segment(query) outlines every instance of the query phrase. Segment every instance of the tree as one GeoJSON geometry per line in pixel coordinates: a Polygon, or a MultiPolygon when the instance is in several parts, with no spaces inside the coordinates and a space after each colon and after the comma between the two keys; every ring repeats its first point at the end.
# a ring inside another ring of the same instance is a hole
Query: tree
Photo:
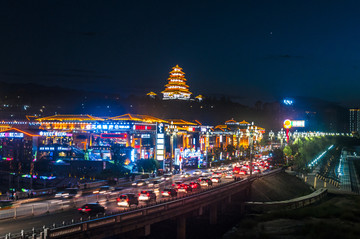
{"type": "Polygon", "coordinates": [[[292,150],[290,146],[288,145],[286,145],[283,150],[283,152],[285,156],[287,161],[287,166],[288,164],[288,158],[292,156],[292,150]]]}
{"type": "Polygon", "coordinates": [[[112,157],[113,162],[114,160],[115,165],[124,165],[126,159],[125,148],[124,146],[118,144],[113,144],[115,145],[112,145],[111,149],[112,157]]]}
{"type": "Polygon", "coordinates": [[[158,169],[159,169],[160,165],[158,161],[154,159],[141,159],[136,161],[136,166],[139,172],[147,172],[151,173],[158,169]]]}

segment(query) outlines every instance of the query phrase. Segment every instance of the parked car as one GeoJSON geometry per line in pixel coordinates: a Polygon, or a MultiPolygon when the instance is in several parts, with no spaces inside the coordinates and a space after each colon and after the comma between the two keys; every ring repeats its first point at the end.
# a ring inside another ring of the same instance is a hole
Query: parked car
{"type": "Polygon", "coordinates": [[[105,211],[105,207],[97,203],[89,203],[82,206],[83,207],[78,208],[78,210],[80,214],[95,215],[99,213],[104,213],[105,211]]]}
{"type": "Polygon", "coordinates": [[[161,191],[161,195],[164,197],[175,197],[177,196],[177,192],[176,189],[172,188],[165,188],[165,189],[161,191]]]}
{"type": "Polygon", "coordinates": [[[128,194],[123,194],[118,197],[117,200],[117,205],[123,207],[130,207],[132,205],[138,205],[139,203],[138,199],[136,195],[131,193],[126,193],[128,194]]]}

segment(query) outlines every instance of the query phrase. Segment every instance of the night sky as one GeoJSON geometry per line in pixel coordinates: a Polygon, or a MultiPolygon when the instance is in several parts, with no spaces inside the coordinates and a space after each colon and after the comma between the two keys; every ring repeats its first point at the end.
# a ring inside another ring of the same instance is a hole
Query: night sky
{"type": "Polygon", "coordinates": [[[261,1],[248,0],[238,1],[97,1],[54,0],[40,1],[9,1],[0,2],[0,81],[11,82],[31,82],[49,85],[57,85],[71,88],[105,92],[145,94],[151,90],[157,93],[164,89],[170,69],[177,64],[183,68],[191,91],[196,95],[223,94],[236,97],[246,102],[250,99],[272,100],[286,97],[307,96],[337,102],[347,106],[360,106],[359,90],[360,86],[360,1],[271,1],[267,0],[261,1]]]}

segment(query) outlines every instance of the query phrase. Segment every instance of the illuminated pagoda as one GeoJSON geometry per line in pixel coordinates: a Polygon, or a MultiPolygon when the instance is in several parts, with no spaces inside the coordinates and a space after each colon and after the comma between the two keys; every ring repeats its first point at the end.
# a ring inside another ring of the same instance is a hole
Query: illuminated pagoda
{"type": "Polygon", "coordinates": [[[182,68],[177,65],[176,65],[170,73],[170,77],[168,78],[168,82],[169,81],[167,85],[165,85],[166,89],[160,93],[163,93],[163,100],[170,100],[174,99],[185,100],[189,100],[192,93],[191,93],[188,88],[190,87],[186,84],[185,74],[182,70],[182,68]]]}

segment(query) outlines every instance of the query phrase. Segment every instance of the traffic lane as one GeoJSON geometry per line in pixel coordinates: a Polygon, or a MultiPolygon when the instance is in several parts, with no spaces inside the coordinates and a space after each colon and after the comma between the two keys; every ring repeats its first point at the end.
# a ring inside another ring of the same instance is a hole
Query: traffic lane
{"type": "MultiPolygon", "coordinates": [[[[72,221],[79,222],[82,217],[83,221],[88,219],[88,215],[82,215],[78,212],[77,208],[83,206],[79,204],[77,207],[73,207],[66,211],[44,215],[32,217],[5,220],[0,221],[0,234],[4,235],[9,232],[13,234],[16,233],[20,233],[21,230],[28,231],[32,230],[32,228],[41,229],[43,226],[48,227],[52,227],[54,223],[58,226],[65,222],[66,225],[72,223],[72,221]]],[[[119,213],[130,209],[126,207],[121,207],[117,206],[116,197],[115,197],[108,200],[104,199],[100,200],[99,203],[106,207],[106,214],[119,213]]],[[[177,197],[165,197],[161,196],[160,190],[157,194],[157,201],[175,199],[177,197]]],[[[213,185],[226,183],[233,180],[229,179],[224,179],[219,183],[214,183],[213,185]]],[[[129,189],[125,191],[133,193],[141,189],[138,188],[134,189],[129,189]]],[[[141,201],[139,203],[139,207],[145,206],[150,203],[141,201]]],[[[183,196],[189,193],[184,192],[180,192],[177,196],[183,196]]],[[[197,190],[194,190],[193,193],[200,192],[201,189],[197,190]]],[[[191,180],[187,181],[184,181],[185,184],[191,181],[191,180]]],[[[136,208],[136,206],[132,206],[131,208],[136,208]]],[[[202,187],[203,189],[208,187],[202,187]]]]}

